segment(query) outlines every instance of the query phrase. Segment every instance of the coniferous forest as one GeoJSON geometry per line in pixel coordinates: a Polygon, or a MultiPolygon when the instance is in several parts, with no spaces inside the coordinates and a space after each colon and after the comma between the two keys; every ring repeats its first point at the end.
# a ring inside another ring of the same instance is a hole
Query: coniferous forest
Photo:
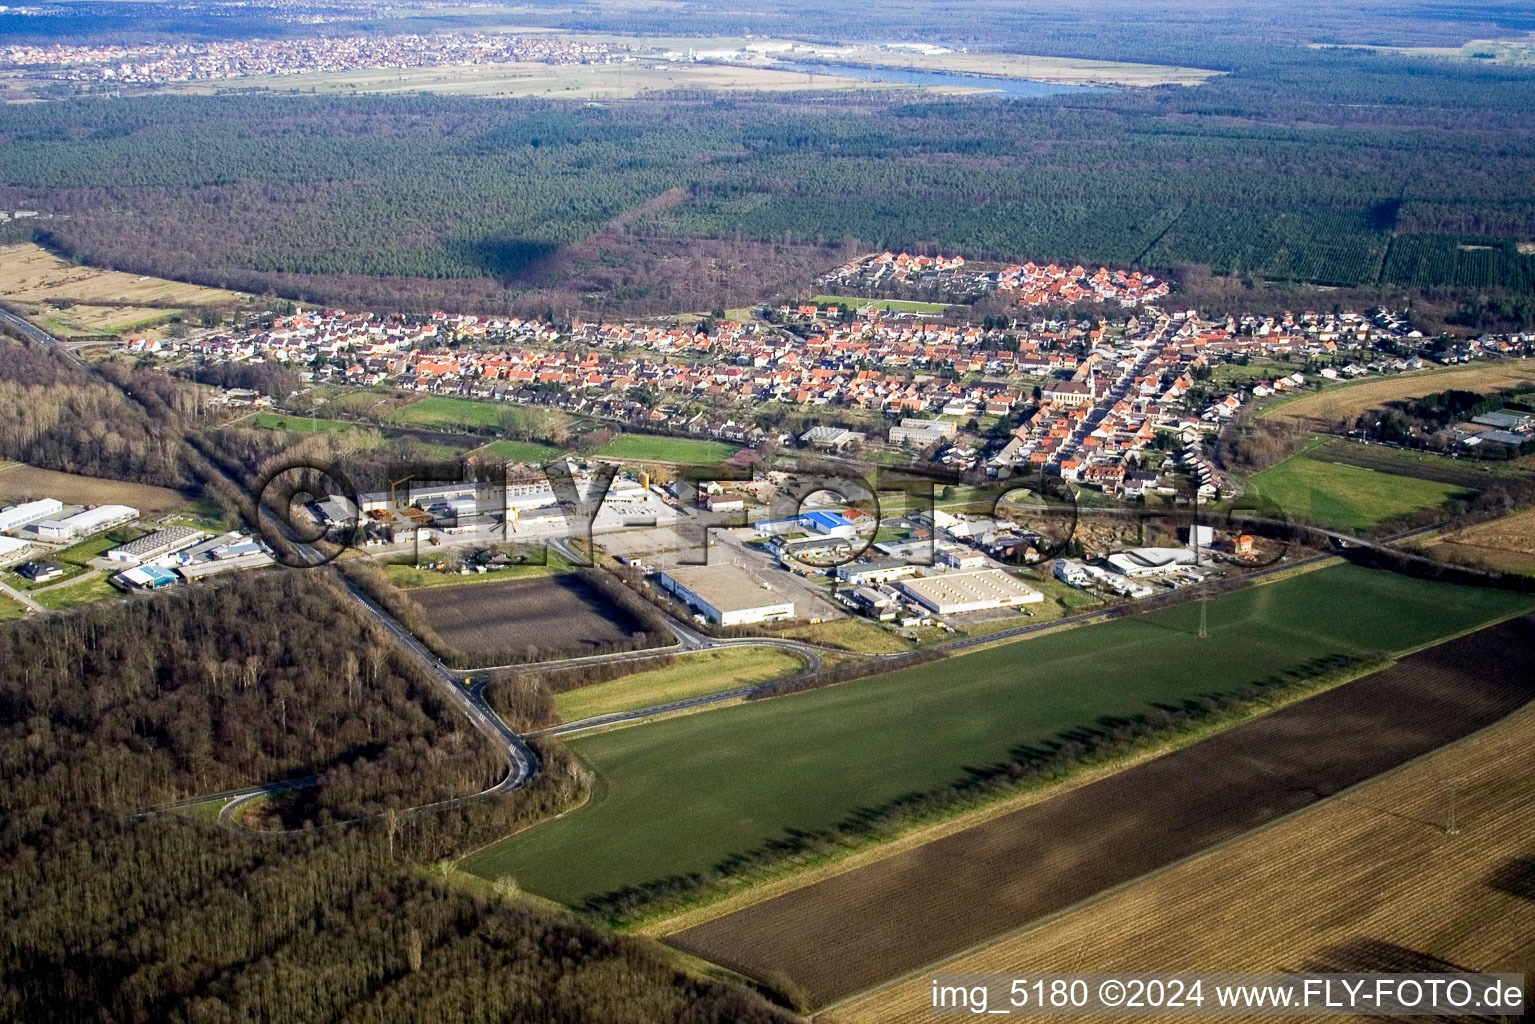
{"type": "Polygon", "coordinates": [[[1523,184],[1535,176],[1535,155],[1523,141],[1535,121],[1535,73],[1519,66],[1405,59],[1362,50],[1273,47],[1209,56],[1228,71],[1195,88],[1095,89],[1035,99],[950,98],[904,92],[670,95],[611,105],[423,96],[386,97],[261,94],[75,100],[0,108],[0,205],[38,205],[64,216],[40,225],[40,237],[58,250],[96,264],[306,299],[392,308],[600,308],[638,311],[739,305],[802,282],[855,251],[886,247],[1139,266],[1171,274],[1196,266],[1246,282],[1307,283],[1454,298],[1501,298],[1527,313],[1535,290],[1535,257],[1514,243],[1535,232],[1535,206],[1523,184]]]}

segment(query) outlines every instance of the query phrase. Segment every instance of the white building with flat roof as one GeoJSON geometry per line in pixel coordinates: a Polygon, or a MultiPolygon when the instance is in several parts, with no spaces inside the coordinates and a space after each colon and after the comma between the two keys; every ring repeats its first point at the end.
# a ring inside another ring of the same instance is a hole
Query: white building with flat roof
{"type": "Polygon", "coordinates": [[[111,504],[88,509],[62,519],[40,521],[34,526],[40,539],[55,541],[70,541],[89,536],[131,522],[139,517],[139,511],[131,506],[111,504]]]}
{"type": "Polygon", "coordinates": [[[61,512],[64,506],[58,499],[44,498],[0,510],[0,532],[10,531],[51,517],[61,512]]]}
{"type": "Polygon", "coordinates": [[[730,564],[685,566],[668,569],[658,574],[658,581],[663,588],[716,624],[724,626],[744,625],[788,619],[794,616],[794,605],[741,566],[730,564]]]}
{"type": "Polygon", "coordinates": [[[917,603],[937,614],[946,615],[1018,606],[1043,602],[1044,595],[1000,569],[984,569],[975,571],[950,573],[900,581],[893,584],[917,603]]]}

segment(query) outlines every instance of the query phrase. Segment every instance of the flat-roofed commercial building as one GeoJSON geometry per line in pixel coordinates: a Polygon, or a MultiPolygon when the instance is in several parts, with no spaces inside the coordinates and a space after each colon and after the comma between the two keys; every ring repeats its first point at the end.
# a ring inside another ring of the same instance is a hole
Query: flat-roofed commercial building
{"type": "Polygon", "coordinates": [[[1037,603],[1044,601],[1044,595],[1001,570],[990,569],[930,576],[898,582],[894,585],[920,605],[938,614],[957,614],[1037,603]]]}
{"type": "Polygon", "coordinates": [[[64,507],[58,499],[46,498],[16,505],[12,507],[0,510],[0,532],[12,530],[53,516],[60,512],[64,507]]]}
{"type": "Polygon", "coordinates": [[[666,570],[657,575],[660,585],[710,621],[723,626],[745,625],[793,618],[795,606],[739,565],[727,564],[717,565],[678,567],[666,570]]]}
{"type": "Polygon", "coordinates": [[[56,541],[69,541],[93,535],[137,519],[140,513],[137,509],[124,505],[108,504],[85,510],[62,519],[41,521],[36,524],[35,529],[40,539],[56,541]]]}
{"type": "Polygon", "coordinates": [[[187,526],[170,526],[107,551],[106,556],[109,560],[135,564],[151,562],[194,545],[207,536],[204,532],[187,526]]]}

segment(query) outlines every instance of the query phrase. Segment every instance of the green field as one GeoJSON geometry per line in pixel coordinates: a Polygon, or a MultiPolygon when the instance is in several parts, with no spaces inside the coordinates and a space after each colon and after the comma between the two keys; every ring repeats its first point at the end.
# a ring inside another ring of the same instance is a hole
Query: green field
{"type": "Polygon", "coordinates": [[[879,309],[902,312],[942,313],[951,309],[962,309],[967,307],[938,303],[908,300],[872,299],[866,297],[843,295],[817,295],[812,302],[822,306],[844,304],[856,311],[872,303],[879,309]]]}
{"type": "Polygon", "coordinates": [[[1345,463],[1322,461],[1304,451],[1253,477],[1248,492],[1259,499],[1272,501],[1287,514],[1298,519],[1345,528],[1365,529],[1424,510],[1438,508],[1465,491],[1449,483],[1387,473],[1345,463]]]}
{"type": "Polygon", "coordinates": [[[642,435],[624,435],[591,452],[593,456],[632,460],[699,464],[706,465],[723,461],[739,451],[739,447],[721,442],[642,435]]]}
{"type": "Polygon", "coordinates": [[[93,559],[103,556],[106,551],[145,535],[146,531],[136,527],[121,527],[87,539],[60,551],[51,559],[62,563],[85,566],[93,559]]]}
{"type": "Polygon", "coordinates": [[[109,583],[109,577],[104,574],[87,580],[53,589],[44,590],[33,595],[33,599],[39,604],[51,610],[55,610],[72,607],[114,597],[120,596],[120,592],[109,583]]]}
{"type": "Polygon", "coordinates": [[[1053,634],[883,676],[574,740],[572,747],[600,778],[596,794],[587,808],[473,854],[460,866],[487,879],[508,874],[531,891],[567,902],[682,872],[699,871],[797,829],[816,829],[908,794],[938,789],[964,777],[968,768],[999,762],[1021,745],[1045,744],[1108,716],[1124,716],[1303,672],[1323,658],[1408,650],[1530,606],[1530,599],[1505,592],[1469,589],[1341,565],[1210,600],[1208,640],[1196,639],[1200,611],[1194,604],[1053,634]]]}
{"type": "Polygon", "coordinates": [[[510,462],[544,463],[560,455],[560,450],[552,446],[536,442],[509,440],[499,440],[476,450],[475,455],[487,455],[510,462]]]}
{"type": "Polygon", "coordinates": [[[24,617],[27,612],[27,608],[8,596],[0,594],[0,622],[24,617]]]}
{"type": "Polygon", "coordinates": [[[531,422],[533,412],[512,405],[446,396],[430,396],[411,403],[392,411],[386,419],[390,423],[439,429],[465,429],[502,428],[531,422]]]}
{"type": "Polygon", "coordinates": [[[252,416],[237,422],[235,426],[265,429],[272,429],[305,433],[346,431],[354,428],[353,424],[334,419],[312,418],[294,414],[280,413],[257,413],[252,416]]]}
{"type": "Polygon", "coordinates": [[[674,701],[793,675],[807,664],[804,658],[792,652],[774,648],[744,647],[684,655],[673,665],[557,694],[554,702],[562,720],[567,722],[674,701]]]}

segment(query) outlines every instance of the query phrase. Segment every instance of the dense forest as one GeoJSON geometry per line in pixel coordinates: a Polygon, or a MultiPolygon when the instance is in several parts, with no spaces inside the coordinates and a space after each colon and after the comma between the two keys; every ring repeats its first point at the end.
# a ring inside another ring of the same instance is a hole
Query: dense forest
{"type": "MultiPolygon", "coordinates": [[[[0,456],[63,471],[178,487],[188,486],[190,479],[181,459],[181,436],[153,419],[117,387],[66,362],[41,345],[0,335],[0,456]]],[[[146,399],[169,397],[173,403],[178,400],[172,391],[156,397],[153,383],[120,365],[105,368],[122,384],[142,384],[146,399]]]]}
{"type": "Polygon", "coordinates": [[[588,793],[583,771],[561,745],[538,741],[539,773],[520,790],[448,809],[386,813],[355,825],[274,836],[233,831],[204,818],[166,814],[131,820],[123,812],[187,793],[318,770],[318,817],[344,816],[478,788],[505,770],[470,726],[434,699],[417,666],[343,600],[323,574],[288,571],[0,626],[0,933],[0,1019],[39,1023],[73,1021],[489,1022],[506,1020],[748,1022],[788,1021],[788,1017],[743,988],[686,976],[654,947],[543,914],[517,903],[515,886],[475,893],[428,866],[576,804],[588,793]]]}
{"type": "Polygon", "coordinates": [[[0,631],[0,820],[7,834],[48,825],[65,810],[124,813],[142,806],[257,783],[318,774],[310,806],[317,821],[354,817],[394,806],[477,792],[497,782],[506,772],[505,759],[435,694],[422,666],[404,656],[325,575],[310,572],[274,572],[139,600],[108,602],[70,614],[18,622],[0,631]]]}
{"type": "Polygon", "coordinates": [[[1096,89],[1037,99],[945,98],[901,92],[659,97],[603,106],[440,97],[166,96],[7,106],[0,114],[0,205],[33,206],[69,216],[44,223],[46,243],[94,263],[324,301],[406,309],[435,304],[480,308],[657,310],[743,303],[795,286],[856,250],[883,247],[1143,266],[1169,274],[1200,265],[1254,287],[1277,280],[1351,287],[1388,302],[1414,291],[1524,317],[1529,304],[1486,305],[1535,292],[1535,257],[1515,243],[1535,233],[1535,205],[1523,184],[1535,176],[1535,72],[1506,66],[1408,59],[1365,51],[1271,48],[1198,88],[1096,89]]]}

